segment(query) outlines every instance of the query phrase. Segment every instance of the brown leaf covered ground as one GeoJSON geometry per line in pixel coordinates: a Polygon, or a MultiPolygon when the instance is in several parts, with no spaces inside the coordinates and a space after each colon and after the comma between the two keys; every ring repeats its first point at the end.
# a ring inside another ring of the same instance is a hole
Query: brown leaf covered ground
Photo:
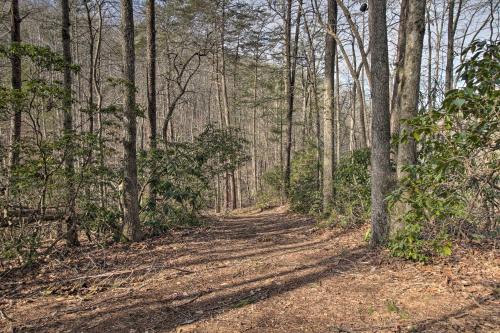
{"type": "Polygon", "coordinates": [[[9,271],[0,272],[0,330],[7,332],[249,332],[259,333],[320,332],[500,332],[500,308],[499,300],[500,262],[497,250],[458,249],[451,258],[427,265],[412,263],[392,258],[385,252],[371,250],[363,240],[366,230],[319,229],[311,219],[274,210],[260,213],[249,212],[213,220],[201,229],[176,231],[165,237],[130,245],[117,245],[107,249],[83,248],[76,250],[64,259],[55,259],[33,272],[9,271]]]}

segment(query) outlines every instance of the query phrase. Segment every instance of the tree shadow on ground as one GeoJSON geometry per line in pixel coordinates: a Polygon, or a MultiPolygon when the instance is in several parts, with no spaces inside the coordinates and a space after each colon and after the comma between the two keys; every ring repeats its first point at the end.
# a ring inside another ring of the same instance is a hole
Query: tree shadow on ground
{"type": "MultiPolygon", "coordinates": [[[[151,264],[157,263],[161,264],[160,270],[179,269],[190,272],[192,266],[205,265],[213,265],[224,262],[245,260],[257,257],[264,257],[320,247],[325,244],[328,240],[308,240],[306,234],[315,228],[315,224],[313,220],[302,217],[293,217],[283,214],[279,214],[270,219],[268,215],[244,218],[234,217],[216,223],[204,232],[194,232],[176,240],[166,237],[155,241],[155,246],[149,246],[145,249],[123,248],[116,249],[120,255],[105,258],[106,267],[103,274],[111,269],[115,271],[127,270],[133,268],[130,263],[139,263],[144,267],[135,270],[129,277],[144,274],[143,269],[148,269],[151,264]],[[186,249],[171,254],[165,247],[175,245],[177,240],[188,245],[186,249]],[[222,243],[216,247],[213,243],[222,243]],[[261,241],[262,237],[270,239],[261,241]]],[[[74,272],[69,276],[60,277],[59,270],[68,267],[69,263],[61,262],[62,267],[56,266],[43,274],[56,276],[56,279],[38,279],[34,278],[23,284],[23,289],[8,296],[15,299],[37,296],[51,286],[57,286],[80,278],[100,274],[89,274],[92,270],[86,270],[86,260],[97,261],[101,258],[95,249],[87,248],[78,252],[78,258],[70,266],[74,272]]],[[[350,231],[344,230],[329,237],[334,238],[350,231]]],[[[146,240],[143,244],[148,245],[146,240]]]]}
{"type": "Polygon", "coordinates": [[[435,319],[423,320],[412,325],[412,332],[419,332],[488,332],[490,328],[492,333],[496,329],[500,328],[500,321],[498,303],[497,303],[500,298],[498,294],[494,294],[474,300],[474,303],[435,319]]]}
{"type": "Polygon", "coordinates": [[[132,328],[139,331],[154,330],[168,331],[187,323],[193,323],[213,316],[228,310],[257,303],[284,293],[292,291],[305,285],[317,283],[323,279],[347,272],[371,253],[369,247],[358,247],[320,261],[311,263],[274,274],[269,274],[249,279],[220,288],[196,291],[180,297],[156,297],[149,299],[142,295],[137,295],[125,303],[119,299],[112,303],[107,303],[104,308],[88,313],[82,312],[75,321],[54,322],[42,329],[50,331],[64,328],[64,330],[93,332],[114,331],[118,332],[132,328]],[[178,305],[172,305],[173,301],[180,301],[178,305]],[[275,280],[280,280],[277,284],[275,280]]]}

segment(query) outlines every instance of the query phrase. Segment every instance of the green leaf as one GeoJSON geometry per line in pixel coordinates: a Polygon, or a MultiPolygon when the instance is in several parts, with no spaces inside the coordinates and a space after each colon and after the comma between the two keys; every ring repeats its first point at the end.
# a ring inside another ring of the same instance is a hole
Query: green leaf
{"type": "Polygon", "coordinates": [[[454,100],[453,100],[452,104],[460,108],[461,107],[466,103],[466,100],[462,98],[458,98],[454,100]]]}

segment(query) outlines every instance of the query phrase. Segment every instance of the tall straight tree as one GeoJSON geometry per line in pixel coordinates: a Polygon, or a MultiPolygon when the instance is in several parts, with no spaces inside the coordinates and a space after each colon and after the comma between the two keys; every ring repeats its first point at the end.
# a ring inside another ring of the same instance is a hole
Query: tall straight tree
{"type": "Polygon", "coordinates": [[[302,9],[303,0],[299,0],[299,7],[297,11],[297,14],[293,47],[292,46],[292,14],[293,0],[287,0],[285,20],[285,67],[286,75],[285,75],[287,107],[286,128],[286,142],[284,180],[284,196],[287,200],[289,193],[291,170],[292,137],[293,125],[293,116],[295,91],[296,69],[297,61],[298,45],[301,21],[302,9]]]}
{"type": "Polygon", "coordinates": [[[372,245],[380,245],[385,241],[388,233],[388,209],[386,199],[391,187],[390,144],[389,72],[388,47],[386,16],[387,0],[369,0],[369,24],[371,59],[372,97],[372,143],[371,156],[372,174],[371,178],[372,226],[372,237],[371,241],[372,245]]]}
{"type": "MultiPolygon", "coordinates": [[[[409,3],[405,37],[406,35],[404,62],[402,73],[400,96],[400,118],[402,121],[400,125],[401,132],[408,132],[410,129],[405,120],[411,119],[417,115],[420,86],[420,77],[425,29],[425,17],[426,1],[410,1],[409,3]]],[[[406,165],[414,164],[416,161],[416,144],[412,137],[411,137],[399,144],[397,159],[397,175],[399,180],[403,176],[402,167],[406,165]]]]}
{"type": "MultiPolygon", "coordinates": [[[[221,7],[220,39],[221,65],[220,73],[221,87],[221,95],[224,114],[224,124],[228,129],[231,125],[231,117],[229,103],[229,99],[227,79],[226,62],[226,40],[227,0],[222,0],[221,7]]],[[[234,172],[227,172],[225,176],[226,184],[226,190],[225,195],[226,201],[225,205],[226,209],[231,210],[235,209],[237,200],[236,193],[236,185],[234,172]]]]}
{"type": "MultiPolygon", "coordinates": [[[[22,121],[22,114],[20,106],[18,103],[13,103],[13,116],[11,120],[11,131],[10,138],[11,144],[9,160],[9,171],[12,175],[12,170],[19,164],[20,154],[19,145],[21,137],[22,121]]],[[[21,20],[19,10],[19,0],[12,0],[11,5],[11,42],[13,45],[21,42],[21,25],[20,27],[21,20]]],[[[21,57],[14,53],[11,57],[11,85],[13,90],[21,90],[22,84],[22,76],[21,57]]]]}
{"type": "Polygon", "coordinates": [[[122,195],[123,197],[123,236],[126,240],[133,241],[138,241],[141,237],[139,214],[136,147],[137,133],[136,115],[135,84],[135,59],[134,36],[133,4],[132,0],[121,0],[121,13],[122,47],[123,78],[124,86],[123,112],[124,116],[123,151],[124,175],[122,195]]]}
{"type": "Polygon", "coordinates": [[[63,57],[66,65],[64,69],[64,84],[65,92],[63,102],[63,110],[64,114],[63,125],[64,134],[66,141],[66,148],[64,156],[64,160],[66,181],[66,195],[68,208],[68,213],[66,217],[67,230],[65,236],[68,245],[73,246],[78,245],[78,237],[76,225],[75,208],[75,203],[74,172],[73,131],[72,102],[72,76],[70,64],[72,63],[70,25],[69,0],[61,0],[62,18],[62,35],[63,57]]]}
{"type": "MultiPolygon", "coordinates": [[[[335,153],[334,125],[335,121],[335,102],[334,98],[335,92],[335,64],[336,42],[332,34],[327,33],[325,37],[325,82],[323,122],[324,130],[323,176],[323,209],[328,209],[332,202],[334,194],[333,191],[333,184],[335,153]]],[[[336,0],[328,0],[328,16],[327,21],[328,29],[336,34],[337,18],[337,13],[338,9],[336,0]]]]}
{"type": "MultiPolygon", "coordinates": [[[[154,155],[157,148],[157,119],[156,96],[156,39],[155,16],[155,0],[148,0],[146,13],[147,19],[147,57],[148,79],[147,91],[148,99],[148,106],[149,128],[150,132],[149,143],[151,151],[154,155]]],[[[149,202],[152,207],[156,207],[156,192],[157,180],[155,159],[153,157],[151,167],[151,182],[149,192],[149,202]]]]}

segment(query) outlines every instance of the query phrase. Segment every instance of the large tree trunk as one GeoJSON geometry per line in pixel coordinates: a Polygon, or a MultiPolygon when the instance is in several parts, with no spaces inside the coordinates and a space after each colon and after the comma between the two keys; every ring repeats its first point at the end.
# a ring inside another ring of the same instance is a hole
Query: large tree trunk
{"type": "Polygon", "coordinates": [[[288,0],[285,24],[285,39],[286,81],[287,103],[286,132],[286,137],[284,181],[284,195],[285,199],[288,199],[290,186],[291,166],[292,140],[294,103],[296,70],[298,47],[298,42],[300,30],[300,24],[302,12],[302,0],[299,0],[299,8],[297,12],[293,49],[292,48],[291,34],[292,20],[291,20],[293,1],[292,0],[288,0]]]}
{"type": "Polygon", "coordinates": [[[386,198],[389,193],[391,187],[390,146],[390,121],[389,88],[389,72],[388,47],[386,17],[387,0],[369,0],[369,21],[371,60],[372,94],[372,151],[371,155],[372,175],[371,193],[372,209],[372,237],[371,241],[372,245],[378,245],[383,243],[386,239],[388,232],[388,212],[386,198]]]}
{"type": "MultiPolygon", "coordinates": [[[[9,170],[10,174],[9,179],[9,185],[8,192],[10,189],[10,177],[11,179],[13,169],[19,164],[20,156],[20,149],[19,145],[21,137],[22,119],[22,113],[21,106],[17,103],[13,103],[13,109],[14,113],[11,122],[10,135],[9,166],[9,170]]],[[[21,30],[20,26],[21,20],[19,12],[19,4],[18,0],[12,0],[11,7],[11,44],[21,43],[21,30]]],[[[19,55],[13,54],[11,57],[11,85],[13,90],[21,90],[22,84],[22,77],[21,58],[19,55]]]]}
{"type": "MultiPolygon", "coordinates": [[[[408,10],[408,22],[406,30],[406,41],[404,63],[402,71],[402,90],[397,94],[401,94],[400,101],[400,118],[402,121],[400,125],[401,132],[407,132],[411,129],[404,121],[410,119],[417,115],[418,107],[418,101],[420,89],[420,77],[425,29],[425,1],[411,1],[408,10]]],[[[411,136],[399,144],[397,162],[397,175],[399,180],[403,177],[402,166],[413,164],[416,162],[416,145],[414,140],[411,136]]]]}
{"type": "Polygon", "coordinates": [[[62,18],[62,35],[63,57],[66,64],[64,71],[64,83],[65,93],[63,101],[63,110],[64,114],[63,125],[64,135],[66,139],[66,147],[64,157],[66,184],[67,215],[66,222],[66,241],[69,246],[76,246],[79,244],[76,224],[75,207],[76,194],[74,184],[74,156],[73,137],[74,133],[73,128],[72,105],[72,76],[71,69],[68,65],[72,64],[70,27],[70,17],[69,0],[61,0],[62,18]]]}
{"type": "Polygon", "coordinates": [[[156,39],[155,16],[155,0],[148,0],[147,7],[147,59],[148,81],[148,85],[147,89],[148,99],[149,132],[149,148],[153,155],[151,166],[151,180],[149,188],[149,203],[153,209],[156,205],[156,188],[158,181],[155,159],[155,152],[157,148],[157,115],[156,92],[156,39]]]}
{"type": "MultiPolygon", "coordinates": [[[[334,127],[335,101],[334,99],[335,91],[334,87],[335,83],[335,62],[336,44],[335,40],[331,34],[326,34],[325,39],[325,84],[324,101],[325,103],[323,115],[324,137],[323,168],[323,209],[326,210],[331,206],[334,194],[333,188],[333,184],[335,153],[334,127]]],[[[337,15],[337,2],[334,0],[328,0],[328,29],[336,33],[337,15]]]]}
{"type": "Polygon", "coordinates": [[[141,239],[141,235],[139,213],[136,154],[136,140],[137,133],[136,116],[135,85],[135,60],[134,37],[133,5],[132,0],[121,0],[121,27],[123,40],[122,45],[124,93],[123,104],[124,121],[123,154],[124,168],[123,195],[123,237],[129,241],[137,241],[141,239]]]}
{"type": "Polygon", "coordinates": [[[309,42],[308,63],[308,75],[311,81],[310,104],[310,115],[311,127],[314,126],[314,130],[311,131],[315,134],[317,165],[316,169],[317,187],[318,191],[321,190],[322,182],[321,176],[322,168],[322,151],[321,128],[321,119],[318,97],[318,83],[316,65],[316,51],[313,39],[306,16],[304,18],[304,28],[309,42]]]}
{"type": "MultiPolygon", "coordinates": [[[[411,129],[405,121],[417,116],[418,110],[420,86],[420,75],[422,60],[424,33],[425,35],[425,1],[410,1],[408,11],[406,33],[404,65],[401,71],[401,88],[398,106],[399,117],[401,121],[399,125],[401,133],[409,133],[411,129]]],[[[411,134],[407,140],[400,141],[397,152],[397,178],[402,179],[406,173],[402,171],[404,166],[415,164],[417,159],[416,143],[411,134]]],[[[393,236],[404,227],[399,218],[391,220],[390,232],[393,236]]],[[[395,214],[402,214],[410,208],[406,205],[396,204],[395,214]]]]}

